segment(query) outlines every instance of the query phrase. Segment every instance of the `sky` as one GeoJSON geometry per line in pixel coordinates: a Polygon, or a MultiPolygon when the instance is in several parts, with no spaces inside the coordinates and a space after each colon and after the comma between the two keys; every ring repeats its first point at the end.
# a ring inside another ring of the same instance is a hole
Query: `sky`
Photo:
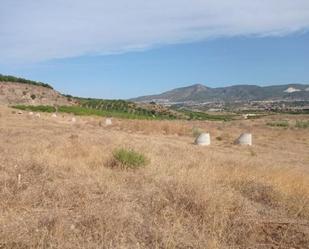
{"type": "Polygon", "coordinates": [[[0,0],[0,73],[18,76],[49,83],[62,92],[76,96],[106,98],[128,98],[157,93],[174,88],[199,83],[212,87],[226,86],[236,84],[254,84],[263,85],[293,83],[309,83],[309,0],[303,0],[182,0],[158,0],[154,1],[136,0],[86,0],[0,0]]]}

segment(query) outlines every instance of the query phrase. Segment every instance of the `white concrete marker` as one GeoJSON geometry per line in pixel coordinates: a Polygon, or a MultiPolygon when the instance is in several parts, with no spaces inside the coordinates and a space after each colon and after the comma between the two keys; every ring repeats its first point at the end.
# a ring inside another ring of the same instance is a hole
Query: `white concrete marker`
{"type": "Polygon", "coordinates": [[[107,126],[112,125],[112,119],[108,118],[105,120],[105,125],[107,126]]]}
{"type": "Polygon", "coordinates": [[[53,113],[52,116],[53,118],[57,118],[57,114],[55,113],[53,113]]]}
{"type": "Polygon", "coordinates": [[[209,146],[211,142],[210,138],[210,134],[208,133],[202,133],[196,138],[195,143],[196,144],[202,146],[209,146]]]}
{"type": "Polygon", "coordinates": [[[252,134],[250,133],[244,133],[237,139],[236,143],[242,145],[247,145],[251,146],[252,144],[252,134]]]}

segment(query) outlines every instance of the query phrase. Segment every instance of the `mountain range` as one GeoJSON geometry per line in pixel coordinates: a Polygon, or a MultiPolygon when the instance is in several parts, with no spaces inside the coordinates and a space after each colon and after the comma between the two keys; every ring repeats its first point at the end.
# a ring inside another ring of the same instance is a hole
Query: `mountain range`
{"type": "Polygon", "coordinates": [[[197,84],[186,87],[178,88],[160,94],[154,95],[143,96],[131,99],[131,101],[140,102],[174,103],[197,102],[195,103],[216,102],[235,102],[258,101],[309,101],[309,85],[305,84],[291,84],[281,85],[263,86],[265,87],[254,85],[237,85],[225,87],[211,88],[201,84],[197,84]]]}

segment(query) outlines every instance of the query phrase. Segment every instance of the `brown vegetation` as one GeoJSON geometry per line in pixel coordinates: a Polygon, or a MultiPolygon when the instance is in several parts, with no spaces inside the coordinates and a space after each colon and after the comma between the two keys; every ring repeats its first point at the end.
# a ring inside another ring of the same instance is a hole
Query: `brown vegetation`
{"type": "Polygon", "coordinates": [[[309,129],[284,129],[268,127],[265,119],[227,122],[146,121],[113,120],[113,126],[100,126],[100,118],[89,117],[77,118],[77,123],[72,123],[68,115],[52,119],[49,114],[42,114],[40,119],[34,116],[13,114],[11,109],[0,107],[0,248],[215,248],[309,248],[309,129]],[[113,159],[113,152],[119,148],[130,148],[148,157],[150,164],[135,170],[107,167],[113,159]],[[193,145],[192,130],[195,126],[211,133],[213,138],[211,147],[200,147],[193,145]],[[254,147],[243,147],[232,144],[241,132],[252,131],[254,147]]]}

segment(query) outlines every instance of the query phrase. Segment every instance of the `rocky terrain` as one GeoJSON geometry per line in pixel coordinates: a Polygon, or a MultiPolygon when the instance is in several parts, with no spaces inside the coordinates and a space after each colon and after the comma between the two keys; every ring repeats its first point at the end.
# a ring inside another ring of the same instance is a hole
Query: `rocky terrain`
{"type": "Polygon", "coordinates": [[[58,92],[51,88],[43,86],[30,84],[12,82],[8,82],[0,81],[0,104],[5,105],[25,104],[26,105],[72,105],[75,103],[73,99],[66,97],[62,95],[58,92]]]}

